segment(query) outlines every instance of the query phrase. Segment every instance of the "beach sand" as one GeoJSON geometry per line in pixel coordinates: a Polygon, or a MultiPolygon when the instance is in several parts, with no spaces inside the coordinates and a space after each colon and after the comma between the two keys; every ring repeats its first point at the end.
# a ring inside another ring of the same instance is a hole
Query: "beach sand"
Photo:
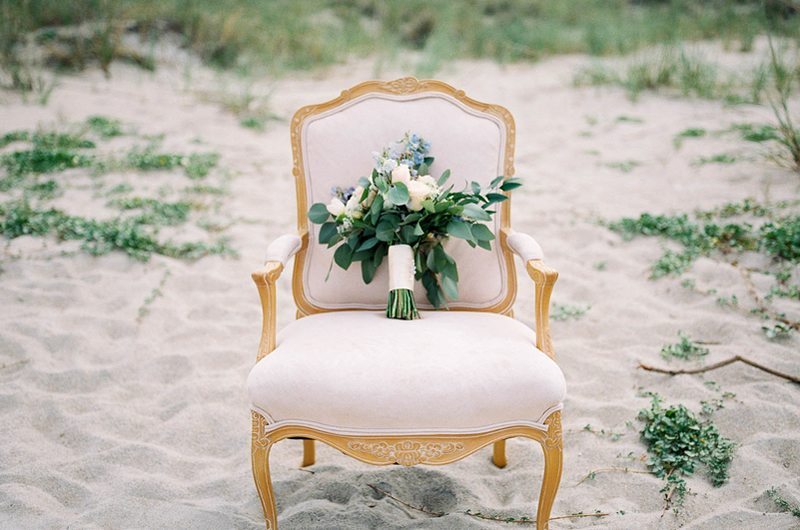
{"type": "MultiPolygon", "coordinates": [[[[97,70],[62,78],[44,107],[5,93],[0,108],[0,131],[73,123],[96,113],[118,118],[141,135],[164,135],[164,149],[220,152],[222,169],[209,178],[230,190],[208,215],[222,224],[240,258],[208,257],[193,263],[157,256],[142,264],[118,252],[96,258],[77,251],[78,244],[24,237],[3,243],[0,286],[0,528],[263,528],[263,517],[250,472],[250,416],[244,382],[256,356],[261,310],[249,274],[261,265],[268,242],[293,230],[296,222],[288,119],[300,105],[333,99],[343,89],[376,75],[374,61],[367,60],[253,86],[271,90],[270,105],[277,118],[262,133],[241,127],[237,118],[203,95],[224,83],[221,76],[179,57],[166,60],[155,74],[116,64],[108,81],[97,70]],[[144,302],[162,282],[161,295],[144,302]]],[[[513,195],[513,226],[536,237],[560,275],[553,302],[590,307],[582,318],[553,322],[554,345],[569,388],[564,410],[565,470],[552,515],[603,512],[605,517],[555,520],[552,528],[798,528],[800,520],[778,510],[765,491],[774,486],[791,502],[800,502],[800,401],[797,386],[740,364],[696,376],[669,377],[637,370],[638,361],[666,366],[658,351],[682,330],[699,340],[714,342],[705,364],[739,353],[783,371],[798,373],[800,338],[768,342],[751,314],[746,284],[735,266],[701,257],[683,277],[696,279],[696,290],[684,289],[679,278],[649,279],[649,266],[662,252],[663,243],[651,237],[627,242],[597,222],[645,212],[688,212],[750,197],[775,201],[797,198],[799,176],[765,161],[758,148],[731,135],[710,135],[674,146],[673,137],[688,126],[720,131],[737,122],[770,120],[767,108],[645,94],[633,103],[620,88],[573,88],[571,77],[586,57],[570,56],[508,66],[476,61],[454,63],[436,75],[477,99],[503,104],[515,115],[517,128],[516,169],[526,185],[513,195]],[[644,390],[699,412],[701,401],[735,393],[713,417],[721,433],[738,444],[728,484],[715,489],[701,472],[687,480],[691,491],[680,514],[663,513],[662,481],[645,473],[600,472],[581,482],[594,469],[614,467],[645,469],[646,450],[639,438],[637,412],[650,404],[644,390]],[[722,152],[742,152],[747,159],[731,164],[695,165],[696,158],[722,152]],[[715,298],[736,294],[741,309],[721,308],[715,298]],[[631,160],[638,163],[627,172],[608,165],[631,160]]],[[[300,470],[301,441],[278,443],[271,457],[281,528],[480,528],[517,527],[466,516],[463,511],[533,517],[543,465],[540,448],[529,440],[510,440],[507,469],[494,468],[489,447],[458,463],[441,467],[371,467],[318,444],[317,465],[300,470]],[[407,502],[449,515],[432,518],[375,493],[367,484],[375,484],[407,502]]],[[[116,173],[94,178],[84,169],[64,173],[67,192],[55,204],[68,211],[103,216],[105,200],[97,187],[131,181],[138,191],[187,185],[180,171],[154,174],[116,173]]],[[[532,326],[532,286],[520,267],[516,317],[532,326]]],[[[278,291],[279,327],[294,319],[289,266],[278,291]]],[[[377,73],[386,80],[407,73],[390,67],[377,73]]],[[[125,136],[110,145],[120,149],[135,141],[125,136]]],[[[758,266],[765,259],[755,254],[743,258],[758,266]]],[[[669,367],[699,365],[674,360],[669,367]]]]}

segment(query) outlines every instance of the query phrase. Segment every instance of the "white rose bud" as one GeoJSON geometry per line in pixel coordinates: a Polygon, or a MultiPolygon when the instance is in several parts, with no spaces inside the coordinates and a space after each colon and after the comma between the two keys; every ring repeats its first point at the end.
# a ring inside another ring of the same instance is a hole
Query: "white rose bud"
{"type": "Polygon", "coordinates": [[[377,189],[375,188],[371,188],[368,193],[367,197],[362,201],[362,206],[365,208],[370,208],[377,194],[377,189]]]}
{"type": "Polygon", "coordinates": [[[345,211],[345,205],[338,197],[333,197],[327,207],[328,212],[335,217],[337,217],[345,211]]]}
{"type": "Polygon", "coordinates": [[[399,164],[396,168],[392,170],[391,174],[392,178],[392,183],[401,182],[407,186],[408,186],[411,180],[410,169],[406,164],[399,164]]]}

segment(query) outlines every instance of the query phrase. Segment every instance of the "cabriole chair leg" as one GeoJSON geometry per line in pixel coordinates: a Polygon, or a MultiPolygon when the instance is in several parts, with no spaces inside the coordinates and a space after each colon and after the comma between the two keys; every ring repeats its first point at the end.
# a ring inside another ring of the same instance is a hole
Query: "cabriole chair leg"
{"type": "Polygon", "coordinates": [[[496,467],[503,469],[507,465],[506,450],[506,440],[501,440],[494,443],[492,461],[496,467]]]}
{"type": "Polygon", "coordinates": [[[563,448],[561,418],[561,413],[558,411],[551,414],[545,422],[548,426],[548,433],[541,442],[544,455],[544,471],[537,512],[537,530],[543,530],[549,528],[549,520],[552,508],[561,479],[563,458],[563,448]]]}
{"type": "Polygon", "coordinates": [[[267,530],[277,530],[277,514],[269,469],[269,455],[272,443],[268,436],[264,433],[265,419],[257,413],[252,412],[253,428],[251,451],[252,472],[263,510],[267,530]]]}
{"type": "Polygon", "coordinates": [[[315,441],[312,439],[303,439],[303,459],[300,467],[304,467],[312,465],[315,463],[315,441]]]}

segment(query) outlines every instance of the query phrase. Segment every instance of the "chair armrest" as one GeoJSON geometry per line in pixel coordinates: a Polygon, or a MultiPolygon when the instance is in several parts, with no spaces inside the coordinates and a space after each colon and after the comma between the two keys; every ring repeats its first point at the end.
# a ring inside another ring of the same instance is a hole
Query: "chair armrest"
{"type": "Polygon", "coordinates": [[[540,245],[534,238],[524,233],[504,231],[507,246],[525,262],[526,269],[535,286],[535,305],[536,347],[550,357],[555,358],[550,331],[549,311],[550,299],[554,285],[558,277],[558,271],[544,264],[543,259],[544,255],[540,245]]]}
{"type": "Polygon", "coordinates": [[[272,241],[267,248],[266,259],[267,262],[275,261],[280,263],[285,266],[286,262],[302,247],[302,241],[301,237],[295,234],[284,234],[272,241]]]}
{"type": "Polygon", "coordinates": [[[540,260],[544,259],[544,254],[540,245],[534,238],[527,234],[519,232],[509,231],[507,235],[506,240],[508,247],[526,263],[531,260],[540,260]]]}
{"type": "Polygon", "coordinates": [[[256,363],[276,348],[276,283],[287,262],[296,252],[302,248],[304,237],[292,234],[286,234],[275,239],[268,247],[266,255],[266,264],[261,270],[254,272],[251,276],[257,287],[262,307],[262,329],[256,363]]]}

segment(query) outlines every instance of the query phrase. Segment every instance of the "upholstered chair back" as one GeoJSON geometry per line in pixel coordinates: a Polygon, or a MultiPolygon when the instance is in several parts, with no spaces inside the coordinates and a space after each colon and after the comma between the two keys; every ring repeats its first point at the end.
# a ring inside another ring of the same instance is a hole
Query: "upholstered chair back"
{"type": "MultiPolygon", "coordinates": [[[[510,113],[501,107],[476,102],[445,83],[404,78],[389,83],[367,82],[345,91],[336,99],[326,103],[301,108],[294,116],[291,126],[298,208],[298,227],[301,234],[308,232],[306,244],[296,257],[293,285],[294,296],[300,311],[306,313],[343,309],[383,309],[386,305],[388,285],[386,260],[369,286],[363,283],[359,263],[353,263],[347,272],[331,264],[334,250],[318,243],[319,226],[309,223],[305,214],[312,203],[330,201],[332,186],[350,187],[362,176],[367,176],[374,164],[372,153],[401,138],[407,130],[414,132],[431,142],[431,155],[435,157],[430,173],[437,178],[446,168],[451,170],[450,182],[459,188],[474,180],[485,186],[499,175],[510,177],[513,171],[514,124],[510,113]]],[[[509,226],[510,201],[504,201],[489,226],[497,234],[491,251],[471,247],[463,240],[452,238],[445,245],[458,264],[460,297],[448,305],[453,309],[508,311],[513,303],[516,287],[512,256],[501,239],[501,228],[509,226]]],[[[423,288],[418,282],[415,292],[419,308],[430,308],[423,288]]]]}

